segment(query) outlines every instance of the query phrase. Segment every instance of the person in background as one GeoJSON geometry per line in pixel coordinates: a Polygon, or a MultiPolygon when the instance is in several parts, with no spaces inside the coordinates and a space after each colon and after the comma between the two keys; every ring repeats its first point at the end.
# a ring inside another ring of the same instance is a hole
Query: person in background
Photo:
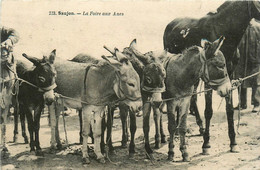
{"type": "MultiPolygon", "coordinates": [[[[247,76],[251,75],[260,71],[260,21],[256,20],[252,20],[247,28],[243,37],[238,47],[240,55],[239,63],[237,67],[236,68],[234,75],[234,79],[243,78],[247,76]]],[[[247,88],[250,87],[252,88],[251,104],[254,106],[252,112],[259,112],[260,108],[260,74],[257,75],[247,80],[246,80],[242,83],[241,94],[240,92],[241,104],[241,109],[246,109],[247,107],[247,88]]]]}

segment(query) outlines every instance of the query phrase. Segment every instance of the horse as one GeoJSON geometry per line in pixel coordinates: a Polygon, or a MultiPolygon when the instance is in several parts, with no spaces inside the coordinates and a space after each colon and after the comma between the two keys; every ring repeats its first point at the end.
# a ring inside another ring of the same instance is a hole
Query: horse
{"type": "Polygon", "coordinates": [[[165,82],[166,86],[166,90],[162,97],[166,100],[167,107],[168,123],[168,130],[170,135],[168,149],[168,160],[173,161],[174,153],[174,136],[177,130],[180,136],[180,150],[182,154],[183,161],[190,161],[187,149],[187,143],[185,137],[187,129],[187,122],[188,108],[189,110],[191,96],[193,92],[194,86],[200,77],[204,82],[209,84],[221,97],[225,96],[229,93],[231,89],[231,85],[229,77],[227,73],[225,58],[223,54],[219,49],[223,43],[224,37],[220,37],[220,38],[212,43],[206,40],[202,40],[202,48],[197,46],[193,46],[185,50],[184,50],[182,54],[177,54],[169,59],[166,68],[166,78],[165,82]]]}
{"type": "MultiPolygon", "coordinates": [[[[230,77],[238,59],[232,57],[248,25],[252,18],[260,19],[260,1],[227,1],[218,8],[216,13],[208,15],[199,19],[187,18],[177,18],[172,21],[166,26],[163,37],[164,48],[167,49],[171,53],[179,53],[191,46],[200,44],[200,40],[204,38],[210,41],[213,41],[221,35],[225,36],[226,39],[221,49],[226,59],[228,73],[230,77]]],[[[226,97],[226,111],[228,123],[228,132],[230,140],[230,152],[240,152],[235,138],[234,121],[233,119],[234,111],[232,103],[232,93],[226,97]]],[[[212,103],[212,93],[208,92],[206,95],[206,105],[204,114],[206,121],[206,128],[203,134],[204,142],[202,148],[204,154],[208,154],[210,146],[209,142],[210,136],[209,132],[210,122],[213,114],[212,103]]],[[[197,120],[198,125],[199,124],[201,131],[204,131],[196,103],[196,95],[192,101],[191,108],[195,113],[197,120]]],[[[208,88],[207,83],[205,88],[208,88]]]]}
{"type": "MultiPolygon", "coordinates": [[[[41,59],[36,58],[28,55],[24,53],[22,55],[27,59],[35,65],[30,67],[21,61],[17,61],[16,69],[19,80],[19,88],[18,98],[18,108],[14,110],[18,113],[13,114],[17,117],[19,113],[23,119],[20,123],[24,123],[24,119],[26,115],[28,125],[28,129],[30,134],[30,152],[35,152],[36,156],[44,156],[40,146],[39,137],[40,122],[41,114],[45,104],[50,105],[54,100],[54,92],[53,90],[56,86],[55,80],[56,78],[56,71],[53,65],[55,60],[56,54],[56,50],[53,50],[48,57],[45,56],[41,59]]],[[[25,128],[22,128],[23,134],[27,137],[25,132],[25,128]]]]}
{"type": "MultiPolygon", "coordinates": [[[[60,96],[60,100],[66,106],[76,109],[82,109],[83,129],[83,134],[82,160],[83,164],[89,164],[90,162],[88,151],[88,137],[91,127],[93,128],[94,138],[94,151],[97,157],[97,160],[101,163],[105,163],[105,160],[100,148],[102,127],[102,120],[105,115],[105,109],[107,105],[114,105],[120,102],[122,102],[129,106],[132,111],[137,111],[142,106],[140,87],[140,79],[129,60],[121,53],[116,49],[114,58],[110,58],[103,56],[102,57],[105,61],[101,60],[98,64],[86,63],[77,63],[69,61],[59,60],[54,64],[58,74],[56,91],[60,96]],[[68,80],[67,76],[68,76],[74,80],[68,80]]],[[[54,109],[50,109],[50,114],[54,116],[54,111],[55,107],[51,107],[54,109]]],[[[52,139],[55,139],[55,130],[52,134],[52,139]]],[[[60,114],[57,112],[56,116],[60,114]]]]}
{"type": "Polygon", "coordinates": [[[3,158],[8,157],[10,154],[6,145],[6,129],[7,117],[9,110],[9,109],[12,104],[12,96],[13,98],[12,92],[15,81],[16,75],[16,63],[14,59],[14,57],[12,53],[12,48],[8,48],[5,46],[1,46],[1,82],[0,89],[1,87],[0,96],[1,118],[1,143],[2,147],[1,154],[3,158]]]}

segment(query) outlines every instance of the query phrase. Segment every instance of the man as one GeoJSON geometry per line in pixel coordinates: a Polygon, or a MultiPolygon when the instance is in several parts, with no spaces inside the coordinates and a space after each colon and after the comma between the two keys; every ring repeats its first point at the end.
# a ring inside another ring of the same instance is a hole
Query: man
{"type": "MultiPolygon", "coordinates": [[[[240,59],[239,64],[236,69],[235,76],[236,74],[235,78],[244,77],[248,76],[260,71],[260,21],[256,20],[252,20],[245,33],[240,43],[238,49],[239,47],[240,59]]],[[[243,82],[241,90],[241,108],[244,109],[248,106],[246,104],[247,102],[246,98],[247,96],[246,88],[248,87],[252,87],[252,92],[251,103],[254,107],[252,111],[253,112],[258,112],[260,109],[260,74],[257,75],[243,82]]]]}
{"type": "Polygon", "coordinates": [[[0,40],[1,38],[1,46],[5,46],[9,49],[11,46],[11,49],[13,45],[18,42],[19,38],[18,34],[15,30],[10,28],[9,28],[4,27],[0,28],[1,35],[0,40]]]}

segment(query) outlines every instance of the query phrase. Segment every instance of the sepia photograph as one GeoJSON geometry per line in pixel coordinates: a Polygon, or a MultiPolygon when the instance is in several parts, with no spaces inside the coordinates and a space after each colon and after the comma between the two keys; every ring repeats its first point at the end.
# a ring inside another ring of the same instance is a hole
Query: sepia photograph
{"type": "Polygon", "coordinates": [[[260,10],[260,1],[214,0],[144,0],[140,1],[128,0],[121,1],[117,0],[2,0],[0,4],[1,58],[0,108],[1,140],[0,148],[1,152],[0,170],[26,169],[63,170],[86,169],[142,169],[213,170],[218,169],[229,170],[260,169],[260,10]]]}

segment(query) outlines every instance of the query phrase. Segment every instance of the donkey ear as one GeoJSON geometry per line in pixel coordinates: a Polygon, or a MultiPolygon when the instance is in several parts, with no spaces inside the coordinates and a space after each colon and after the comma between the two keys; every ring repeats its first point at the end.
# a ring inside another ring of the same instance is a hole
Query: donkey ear
{"type": "Polygon", "coordinates": [[[40,63],[40,60],[39,59],[35,57],[29,56],[27,54],[23,53],[22,56],[29,60],[31,62],[36,66],[40,63]]]}
{"type": "Polygon", "coordinates": [[[127,57],[116,48],[115,49],[115,54],[114,54],[117,59],[117,60],[121,62],[122,61],[128,60],[127,57]]]}
{"type": "Polygon", "coordinates": [[[135,48],[136,50],[136,46],[137,44],[136,39],[132,40],[132,41],[129,46],[131,48],[135,48]]]}
{"type": "Polygon", "coordinates": [[[50,53],[49,57],[49,61],[52,65],[54,63],[56,55],[56,49],[55,49],[50,53]]]}
{"type": "Polygon", "coordinates": [[[214,55],[216,55],[223,44],[223,43],[225,39],[224,35],[223,37],[222,35],[219,39],[212,43],[215,44],[216,43],[217,44],[216,49],[214,53],[214,55]]]}
{"type": "Polygon", "coordinates": [[[122,63],[121,63],[115,59],[111,57],[109,57],[109,58],[103,55],[101,57],[105,60],[106,60],[108,64],[114,68],[116,70],[118,70],[121,65],[122,67],[122,63]]]}
{"type": "Polygon", "coordinates": [[[201,39],[201,47],[204,48],[210,43],[209,41],[205,39],[201,39]]]}

